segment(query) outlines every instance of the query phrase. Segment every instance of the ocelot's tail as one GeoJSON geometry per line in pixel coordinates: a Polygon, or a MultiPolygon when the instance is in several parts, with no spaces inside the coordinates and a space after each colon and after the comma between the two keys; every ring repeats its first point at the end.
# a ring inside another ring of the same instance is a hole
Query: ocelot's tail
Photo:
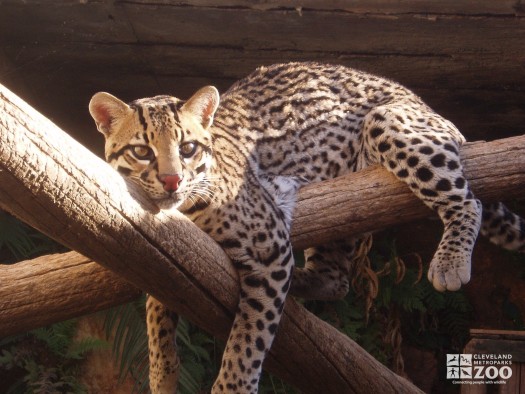
{"type": "Polygon", "coordinates": [[[490,204],[483,204],[483,209],[482,224],[480,232],[493,243],[506,249],[525,253],[525,220],[512,212],[504,205],[499,202],[490,204]]]}

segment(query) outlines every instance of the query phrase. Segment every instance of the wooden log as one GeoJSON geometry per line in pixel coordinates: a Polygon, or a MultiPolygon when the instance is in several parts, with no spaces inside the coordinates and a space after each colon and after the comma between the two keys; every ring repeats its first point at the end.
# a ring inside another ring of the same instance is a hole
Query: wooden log
{"type": "MultiPolygon", "coordinates": [[[[359,173],[349,174],[341,178],[305,187],[299,193],[297,208],[295,212],[292,239],[295,249],[302,249],[338,238],[377,230],[433,214],[403,185],[382,169],[374,167],[359,173]]],[[[22,330],[26,330],[117,304],[121,301],[119,294],[112,295],[115,290],[105,283],[104,275],[110,275],[111,280],[119,280],[102,268],[96,271],[100,276],[96,281],[99,285],[98,290],[91,293],[78,291],[71,294],[61,286],[60,278],[69,278],[69,283],[77,283],[81,289],[88,285],[81,285],[82,280],[92,276],[96,277],[88,260],[85,265],[75,265],[75,272],[68,267],[68,273],[57,277],[49,276],[46,267],[39,263],[28,262],[13,266],[0,266],[0,283],[12,283],[10,290],[0,294],[0,300],[5,300],[4,308],[0,308],[0,322],[0,337],[22,330]],[[63,304],[36,319],[26,319],[24,314],[41,309],[42,305],[33,301],[31,294],[21,295],[32,282],[27,280],[28,276],[19,272],[29,272],[40,278],[39,282],[48,284],[46,298],[56,300],[61,299],[63,304]],[[93,305],[91,309],[75,308],[80,303],[93,305]]],[[[520,187],[524,182],[525,154],[525,137],[515,137],[488,143],[467,144],[461,151],[467,177],[476,195],[487,202],[523,196],[520,187]]],[[[57,260],[52,259],[47,263],[54,266],[52,273],[63,268],[57,260]]],[[[138,291],[129,289],[130,297],[138,291]]],[[[127,289],[123,280],[122,289],[127,289]]]]}
{"type": "MultiPolygon", "coordinates": [[[[138,290],[132,287],[124,280],[86,258],[74,252],[25,262],[10,266],[0,266],[0,283],[9,283],[10,287],[0,287],[0,329],[0,337],[70,318],[118,304],[138,294],[138,290]],[[36,277],[42,286],[38,291],[42,299],[34,299],[31,287],[36,277]],[[36,319],[32,317],[40,310],[47,310],[36,319]],[[75,283],[77,288],[73,292],[69,287],[69,283],[75,283]]],[[[299,191],[297,208],[294,213],[292,239],[294,247],[299,250],[336,239],[378,230],[434,214],[418,200],[407,187],[381,168],[372,167],[361,172],[346,175],[340,178],[305,187],[299,191]]],[[[470,143],[462,148],[461,154],[465,167],[466,176],[477,196],[486,202],[523,197],[520,187],[525,183],[525,136],[484,143],[470,143]]]]}
{"type": "Polygon", "coordinates": [[[86,257],[74,252],[45,256],[13,265],[0,265],[0,337],[23,332],[31,329],[83,315],[91,313],[133,300],[141,294],[140,290],[110,271],[86,257]]]}
{"type": "MultiPolygon", "coordinates": [[[[312,244],[322,244],[328,241],[353,234],[375,231],[397,224],[428,216],[431,212],[421,201],[417,199],[404,183],[398,181],[384,169],[377,167],[370,167],[362,171],[346,175],[330,181],[304,187],[298,195],[298,202],[293,218],[292,236],[295,247],[303,248],[312,244]]],[[[523,187],[525,180],[525,136],[520,136],[488,142],[467,143],[461,150],[461,156],[466,176],[475,195],[485,202],[507,200],[524,196],[523,187]]]]}
{"type": "MultiPolygon", "coordinates": [[[[176,211],[158,211],[133,184],[128,184],[104,163],[13,94],[2,87],[0,93],[0,206],[13,213],[34,227],[105,266],[219,338],[227,337],[238,299],[237,275],[230,262],[218,245],[192,223],[176,211]]],[[[315,317],[290,298],[287,302],[279,332],[264,367],[307,393],[355,393],[362,392],[407,393],[420,392],[417,388],[382,365],[343,334],[315,317]]]]}

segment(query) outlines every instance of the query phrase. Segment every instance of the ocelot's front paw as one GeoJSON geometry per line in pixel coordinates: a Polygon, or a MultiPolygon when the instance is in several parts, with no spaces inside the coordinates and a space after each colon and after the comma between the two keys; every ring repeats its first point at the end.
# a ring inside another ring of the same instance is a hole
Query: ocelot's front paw
{"type": "Polygon", "coordinates": [[[433,284],[434,288],[439,291],[443,291],[447,290],[451,291],[455,291],[459,289],[461,285],[469,282],[471,273],[471,265],[470,258],[458,257],[460,256],[446,258],[435,256],[432,261],[431,261],[427,276],[429,281],[433,284]]]}

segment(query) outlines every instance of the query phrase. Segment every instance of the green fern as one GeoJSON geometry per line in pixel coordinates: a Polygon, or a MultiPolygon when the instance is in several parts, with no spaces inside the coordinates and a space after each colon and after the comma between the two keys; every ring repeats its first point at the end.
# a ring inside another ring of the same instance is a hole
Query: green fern
{"type": "Polygon", "coordinates": [[[189,394],[198,392],[211,387],[216,370],[216,365],[210,354],[215,354],[217,347],[216,341],[210,336],[194,327],[185,320],[180,318],[177,330],[177,335],[179,346],[179,353],[182,360],[179,387],[179,394],[189,394]]]}
{"type": "Polygon", "coordinates": [[[428,281],[423,281],[420,283],[421,295],[424,303],[429,306],[430,310],[440,310],[446,308],[446,293],[437,292],[428,281]]]}
{"type": "Polygon", "coordinates": [[[65,355],[75,333],[77,324],[75,320],[68,320],[46,327],[39,328],[31,331],[31,335],[46,344],[49,350],[58,356],[65,356],[65,355]]]}
{"type": "Polygon", "coordinates": [[[8,256],[3,259],[2,263],[13,263],[25,259],[48,253],[61,251],[65,248],[58,244],[47,237],[26,225],[22,222],[14,217],[0,210],[0,250],[5,249],[8,256]]]}
{"type": "Polygon", "coordinates": [[[109,339],[114,331],[113,354],[119,365],[119,382],[122,383],[127,376],[131,375],[136,383],[134,388],[134,392],[141,393],[148,387],[148,362],[147,341],[144,305],[146,299],[142,296],[139,300],[110,309],[104,313],[104,325],[106,336],[109,339]]]}
{"type": "Polygon", "coordinates": [[[105,341],[98,338],[87,337],[80,340],[72,342],[69,346],[66,353],[64,354],[64,358],[76,360],[81,360],[89,353],[93,351],[98,350],[107,349],[109,346],[109,342],[105,341]]]}
{"type": "Polygon", "coordinates": [[[472,307],[463,292],[438,293],[427,280],[418,280],[419,271],[415,268],[406,267],[403,278],[399,282],[397,265],[399,261],[394,242],[387,240],[379,240],[370,253],[371,265],[375,271],[384,271],[380,277],[378,295],[370,309],[368,323],[365,318],[365,301],[351,290],[344,300],[326,303],[320,302],[305,302],[304,305],[317,316],[328,322],[353,339],[377,359],[386,364],[392,359],[392,349],[383,342],[385,323],[393,310],[397,311],[401,324],[403,341],[428,349],[439,350],[446,348],[459,349],[468,337],[468,330],[472,314],[472,307]]]}
{"type": "Polygon", "coordinates": [[[17,363],[15,359],[15,356],[11,350],[3,349],[1,353],[0,354],[0,367],[1,367],[7,370],[11,370],[13,368],[17,365],[17,363]]]}
{"type": "MultiPolygon", "coordinates": [[[[114,331],[115,339],[113,345],[113,352],[119,364],[119,378],[122,382],[130,374],[136,382],[133,392],[140,393],[147,392],[149,385],[148,370],[149,366],[145,317],[145,296],[140,299],[134,302],[113,308],[105,312],[105,320],[104,325],[107,337],[114,331]]],[[[179,393],[184,394],[192,394],[198,392],[204,388],[211,385],[211,373],[216,371],[209,353],[215,346],[215,341],[209,336],[197,330],[184,320],[180,319],[177,329],[177,339],[182,362],[179,381],[179,393]]]]}
{"type": "Polygon", "coordinates": [[[98,339],[88,338],[78,341],[74,339],[77,324],[75,320],[70,320],[47,327],[37,329],[26,334],[2,340],[0,345],[3,349],[0,354],[0,368],[7,370],[15,370],[23,371],[23,377],[17,381],[6,392],[14,394],[21,393],[29,394],[36,393],[86,393],[85,387],[78,381],[77,377],[83,356],[89,352],[108,346],[106,342],[98,339]]]}
{"type": "Polygon", "coordinates": [[[259,392],[263,393],[282,394],[299,394],[299,391],[288,385],[280,379],[275,377],[270,374],[262,372],[263,374],[259,386],[259,392]]]}
{"type": "MultiPolygon", "coordinates": [[[[132,376],[136,383],[132,392],[143,393],[148,391],[149,384],[148,373],[149,364],[147,346],[147,339],[145,319],[145,296],[140,299],[132,303],[113,308],[105,312],[105,331],[109,338],[114,330],[115,340],[113,346],[113,352],[119,364],[120,379],[124,379],[128,374],[132,376]]],[[[180,318],[177,330],[177,339],[181,361],[178,394],[192,394],[209,391],[218,371],[220,355],[223,349],[214,338],[195,327],[185,320],[180,318]]],[[[281,394],[294,392],[278,379],[265,377],[261,384],[261,392],[281,394]]]]}

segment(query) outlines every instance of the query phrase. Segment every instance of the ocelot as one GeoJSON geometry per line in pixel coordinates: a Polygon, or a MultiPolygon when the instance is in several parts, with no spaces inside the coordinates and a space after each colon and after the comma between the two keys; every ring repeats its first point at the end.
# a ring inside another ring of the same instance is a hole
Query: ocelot
{"type": "MultiPolygon", "coordinates": [[[[498,203],[483,208],[472,192],[462,170],[458,149],[465,140],[453,124],[436,113],[411,91],[392,81],[342,66],[311,63],[289,63],[260,68],[235,84],[219,98],[218,90],[210,86],[202,88],[186,101],[170,96],[143,98],[127,104],[107,93],[97,93],[90,102],[90,112],[106,140],[105,149],[107,161],[124,176],[138,183],[161,209],[176,207],[222,246],[239,272],[241,290],[238,309],[223,357],[220,373],[212,389],[213,393],[256,393],[263,361],[272,344],[288,293],[308,299],[335,299],[343,297],[349,289],[349,264],[361,239],[349,239],[306,250],[306,267],[295,270],[290,238],[291,215],[297,190],[303,185],[328,179],[378,163],[408,185],[415,195],[438,214],[444,225],[444,233],[428,269],[428,278],[438,290],[456,290],[469,281],[472,249],[480,229],[495,242],[507,248],[525,251],[525,222],[498,203]]],[[[173,337],[173,323],[163,308],[150,298],[148,315],[151,350],[151,387],[153,393],[174,393],[175,360],[169,354],[173,337]]]]}

